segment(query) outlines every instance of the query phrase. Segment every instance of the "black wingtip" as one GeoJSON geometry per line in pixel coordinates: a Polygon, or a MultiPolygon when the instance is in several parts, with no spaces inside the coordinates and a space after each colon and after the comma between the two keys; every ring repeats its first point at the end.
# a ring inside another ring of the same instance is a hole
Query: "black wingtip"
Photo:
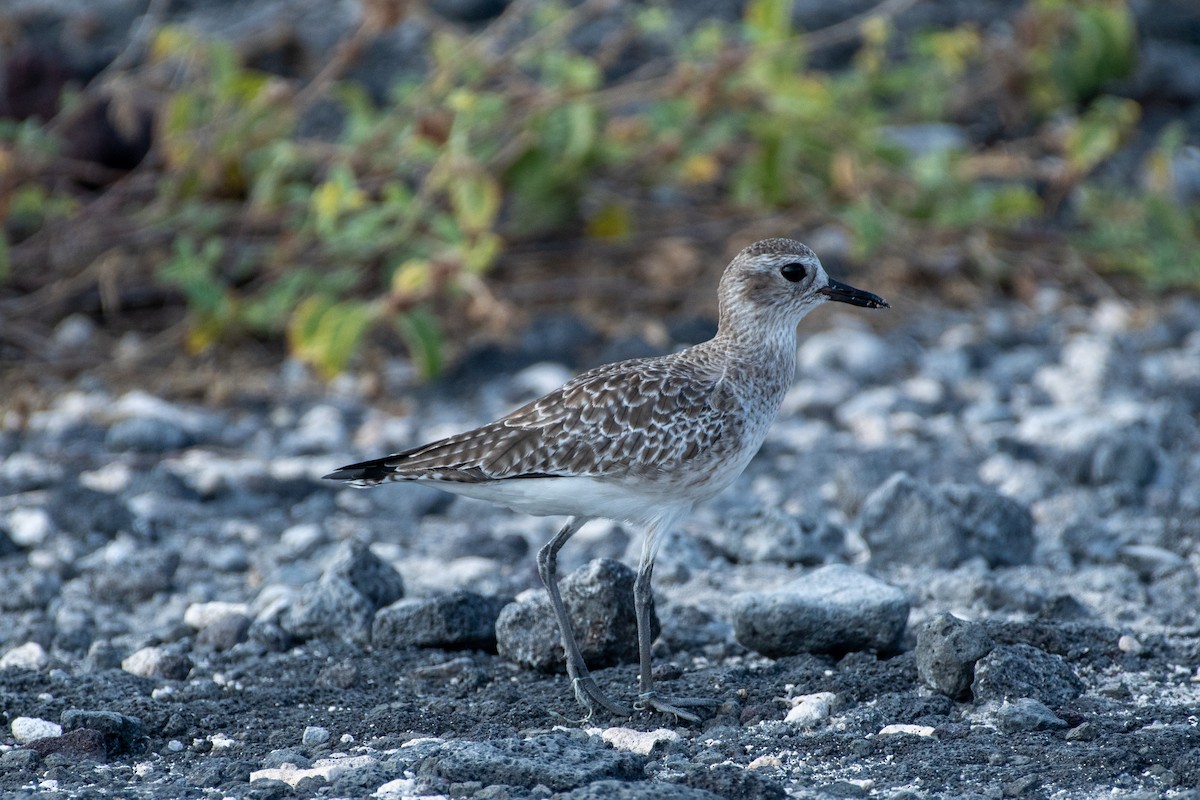
{"type": "Polygon", "coordinates": [[[322,479],[344,481],[359,481],[371,483],[383,481],[395,471],[393,467],[386,465],[387,458],[373,461],[363,462],[342,467],[324,476],[322,479]]]}

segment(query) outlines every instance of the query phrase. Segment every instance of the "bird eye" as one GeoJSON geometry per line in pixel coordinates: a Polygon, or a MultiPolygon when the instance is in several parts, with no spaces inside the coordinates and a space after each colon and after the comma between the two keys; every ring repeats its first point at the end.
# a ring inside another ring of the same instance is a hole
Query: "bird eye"
{"type": "Polygon", "coordinates": [[[807,267],[802,263],[790,263],[783,266],[780,271],[783,277],[787,280],[794,283],[798,282],[805,278],[807,274],[807,267]]]}

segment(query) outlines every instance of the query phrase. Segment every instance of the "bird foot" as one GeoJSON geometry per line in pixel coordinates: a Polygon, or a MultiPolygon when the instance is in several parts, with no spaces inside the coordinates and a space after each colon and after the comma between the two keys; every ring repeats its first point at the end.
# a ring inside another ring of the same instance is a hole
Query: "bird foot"
{"type": "Polygon", "coordinates": [[[575,696],[577,700],[586,710],[584,721],[590,719],[597,705],[601,706],[615,716],[622,717],[628,717],[632,715],[632,710],[610,699],[601,691],[593,678],[589,676],[573,678],[572,683],[575,696]]]}
{"type": "Polygon", "coordinates": [[[656,691],[647,691],[639,694],[634,706],[637,711],[653,710],[671,715],[677,718],[694,723],[701,722],[700,716],[684,709],[687,707],[697,708],[702,707],[712,708],[719,705],[719,701],[711,698],[675,698],[669,700],[659,697],[656,691]]]}

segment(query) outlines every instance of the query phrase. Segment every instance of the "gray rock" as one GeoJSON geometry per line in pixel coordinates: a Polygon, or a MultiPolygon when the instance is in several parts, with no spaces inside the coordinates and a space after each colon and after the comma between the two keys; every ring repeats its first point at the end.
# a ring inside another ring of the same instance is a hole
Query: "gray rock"
{"type": "Polygon", "coordinates": [[[1032,517],[1028,509],[1013,499],[982,486],[955,484],[932,487],[902,471],[891,476],[865,500],[859,515],[860,533],[870,547],[872,563],[894,563],[951,568],[972,557],[982,557],[992,566],[1008,566],[1027,563],[1033,555],[1035,541],[1032,517]]]}
{"type": "Polygon", "coordinates": [[[294,603],[287,608],[279,618],[278,623],[280,630],[292,637],[302,640],[317,638],[338,638],[351,642],[364,643],[369,640],[371,627],[377,607],[345,579],[337,576],[325,575],[314,585],[306,586],[294,603]]]}
{"type": "Polygon", "coordinates": [[[956,508],[960,515],[960,525],[966,536],[965,549],[972,556],[981,556],[993,567],[1025,564],[1031,560],[1036,543],[1032,515],[1026,507],[1011,498],[982,486],[959,484],[950,484],[939,488],[942,495],[956,508]]]}
{"type": "Polygon", "coordinates": [[[1153,481],[1158,469],[1159,449],[1147,435],[1132,431],[1128,431],[1115,436],[1105,437],[1097,442],[1091,454],[1088,477],[1091,484],[1102,485],[1115,483],[1135,488],[1145,487],[1153,481]]]}
{"type": "Polygon", "coordinates": [[[1040,730],[1062,729],[1068,727],[1068,723],[1054,714],[1044,703],[1031,698],[1019,698],[1011,702],[1004,702],[995,712],[997,726],[1002,732],[1010,734],[1040,730]]]}
{"type": "Polygon", "coordinates": [[[736,508],[726,515],[720,526],[705,537],[732,559],[741,562],[774,562],[791,564],[817,565],[844,553],[845,533],[839,526],[825,520],[806,516],[793,516],[774,506],[763,505],[746,508],[736,508]]]}
{"type": "Polygon", "coordinates": [[[331,577],[342,578],[367,599],[377,609],[399,600],[405,594],[402,577],[391,565],[374,555],[366,544],[355,541],[349,541],[340,546],[325,574],[331,577]]]}
{"type": "Polygon", "coordinates": [[[121,668],[127,672],[141,677],[156,678],[171,680],[185,680],[192,669],[193,663],[187,656],[170,652],[160,647],[145,647],[131,654],[121,662],[121,668]]]}
{"type": "Polygon", "coordinates": [[[416,771],[419,777],[447,780],[457,782],[478,781],[485,785],[503,784],[529,789],[540,784],[556,791],[564,791],[605,779],[628,781],[643,777],[643,758],[632,753],[614,750],[599,744],[585,743],[561,734],[552,734],[525,739],[504,739],[487,742],[453,741],[446,743],[432,755],[423,760],[416,771]]]}
{"type": "Polygon", "coordinates": [[[156,416],[136,416],[119,420],[110,427],[105,439],[105,445],[110,450],[120,452],[133,452],[160,453],[184,448],[193,443],[193,437],[186,429],[174,421],[156,416]]]}
{"type": "Polygon", "coordinates": [[[580,787],[571,791],[555,795],[551,800],[719,800],[722,796],[703,789],[655,781],[637,781],[631,782],[612,780],[602,780],[580,787]]]}
{"type": "Polygon", "coordinates": [[[94,761],[106,761],[110,756],[105,743],[105,735],[99,731],[86,728],[80,728],[58,736],[45,738],[29,743],[26,747],[35,751],[43,758],[54,755],[76,761],[82,759],[94,761]]]}
{"type": "Polygon", "coordinates": [[[925,685],[954,699],[962,699],[968,694],[974,679],[975,662],[989,652],[993,645],[983,626],[943,613],[925,623],[917,633],[916,660],[919,677],[925,685]]]}
{"type": "Polygon", "coordinates": [[[305,770],[311,766],[311,759],[294,750],[286,748],[280,748],[271,751],[263,760],[261,766],[268,769],[279,768],[288,763],[305,770]]]}
{"type": "Polygon", "coordinates": [[[743,645],[773,658],[805,652],[826,652],[841,653],[858,650],[890,651],[895,649],[903,633],[909,611],[909,602],[903,591],[844,565],[831,565],[819,569],[776,591],[743,593],[732,597],[731,609],[736,639],[743,645]]]}
{"type": "Polygon", "coordinates": [[[251,622],[250,618],[243,614],[237,613],[231,613],[223,616],[203,628],[197,633],[196,640],[197,646],[219,652],[227,650],[242,642],[247,640],[251,622]]]}
{"type": "MultiPolygon", "coordinates": [[[[561,592],[581,651],[589,666],[596,667],[637,660],[637,630],[632,594],[635,574],[628,566],[611,559],[596,559],[560,580],[561,592]]],[[[539,592],[531,598],[505,605],[496,623],[497,650],[500,655],[526,667],[543,671],[553,671],[563,668],[563,652],[554,614],[548,596],[539,592]]],[[[658,619],[652,610],[651,619],[654,636],[658,634],[658,619]]]]}
{"type": "Polygon", "coordinates": [[[317,583],[305,587],[297,601],[287,608],[279,618],[279,627],[286,633],[298,639],[321,638],[338,638],[351,642],[364,643],[369,640],[374,616],[379,608],[394,602],[403,596],[403,580],[391,565],[374,555],[366,545],[355,541],[347,541],[339,547],[331,563],[317,583]]]}
{"type": "Polygon", "coordinates": [[[1085,686],[1072,669],[1061,657],[1025,644],[1000,645],[976,663],[972,691],[977,702],[1032,698],[1052,708],[1057,708],[1079,696],[1085,686]]]}
{"type": "Polygon", "coordinates": [[[306,746],[311,747],[327,743],[330,738],[330,732],[327,728],[320,726],[307,726],[302,735],[302,743],[306,746]]]}
{"type": "Polygon", "coordinates": [[[957,509],[946,499],[927,484],[902,471],[894,474],[866,498],[859,513],[858,521],[861,535],[869,546],[873,563],[900,563],[945,568],[953,567],[966,559],[965,538],[957,509]]]}
{"type": "Polygon", "coordinates": [[[486,596],[464,590],[460,590],[434,597],[404,599],[379,610],[375,616],[371,639],[376,646],[405,647],[403,646],[493,649],[496,644],[496,623],[502,608],[511,602],[511,598],[486,596]]]}
{"type": "Polygon", "coordinates": [[[157,593],[166,591],[173,585],[175,573],[180,563],[180,556],[178,552],[161,548],[148,548],[123,554],[117,563],[99,562],[89,572],[92,595],[99,600],[111,603],[137,604],[151,598],[157,593]]]}
{"type": "Polygon", "coordinates": [[[65,731],[80,729],[86,729],[100,732],[103,736],[107,753],[112,756],[135,752],[142,748],[145,734],[143,724],[139,718],[113,711],[96,710],[68,709],[62,713],[60,720],[65,731]]]}

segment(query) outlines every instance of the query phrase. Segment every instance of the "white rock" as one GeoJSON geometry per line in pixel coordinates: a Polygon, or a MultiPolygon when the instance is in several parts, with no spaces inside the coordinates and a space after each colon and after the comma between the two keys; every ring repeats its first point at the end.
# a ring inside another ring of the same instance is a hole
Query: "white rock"
{"type": "Polygon", "coordinates": [[[121,668],[126,672],[143,677],[151,677],[156,675],[165,653],[160,647],[146,647],[136,651],[125,658],[121,663],[121,668]]]}
{"type": "Polygon", "coordinates": [[[61,736],[63,732],[61,725],[44,719],[28,717],[18,717],[13,719],[10,726],[13,737],[18,743],[24,744],[51,737],[61,736]]]}
{"type": "Polygon", "coordinates": [[[901,734],[931,737],[935,736],[935,728],[931,726],[908,724],[890,724],[883,727],[879,732],[879,736],[901,734]]]}
{"type": "Polygon", "coordinates": [[[54,524],[46,510],[39,507],[20,507],[12,510],[8,516],[8,527],[10,538],[18,545],[24,548],[33,548],[43,543],[54,530],[54,524]]]}
{"type": "Polygon", "coordinates": [[[332,784],[347,772],[376,765],[379,760],[367,755],[349,757],[322,759],[315,762],[311,767],[303,769],[288,765],[277,768],[264,769],[250,772],[250,781],[269,779],[283,781],[295,787],[300,781],[310,777],[320,777],[332,784]]]}
{"type": "Polygon", "coordinates": [[[120,462],[113,462],[92,471],[86,471],[80,474],[80,483],[87,488],[97,491],[110,494],[116,494],[126,489],[132,480],[132,472],[129,466],[120,462]]]}
{"type": "Polygon", "coordinates": [[[830,716],[832,706],[836,699],[836,694],[829,692],[820,692],[812,694],[799,696],[793,699],[794,706],[785,717],[784,721],[803,727],[814,727],[830,716]]]}
{"type": "Polygon", "coordinates": [[[15,668],[33,670],[39,670],[46,667],[49,660],[46,651],[39,643],[30,641],[13,648],[0,657],[0,669],[15,668]]]}
{"type": "Polygon", "coordinates": [[[601,738],[616,749],[628,751],[642,755],[649,755],[655,746],[661,742],[673,742],[681,739],[680,735],[673,731],[662,728],[647,732],[621,727],[607,728],[601,732],[601,738]]]}
{"type": "Polygon", "coordinates": [[[186,625],[196,630],[201,630],[232,614],[249,615],[249,608],[247,604],[222,601],[212,601],[200,603],[193,603],[185,611],[183,620],[186,625]]]}

